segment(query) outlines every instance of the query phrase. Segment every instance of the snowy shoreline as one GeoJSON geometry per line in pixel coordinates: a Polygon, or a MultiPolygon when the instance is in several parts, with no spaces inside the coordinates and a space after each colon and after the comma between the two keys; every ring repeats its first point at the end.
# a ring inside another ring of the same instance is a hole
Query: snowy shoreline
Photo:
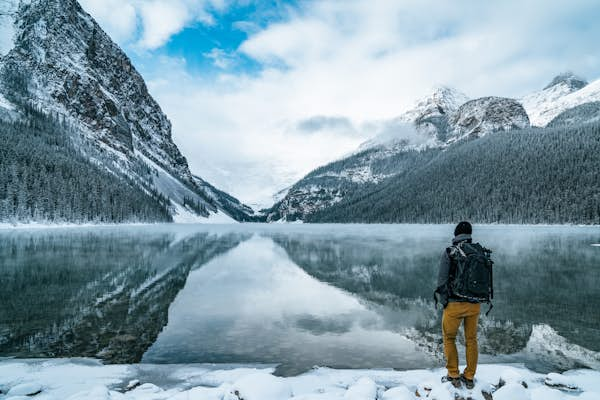
{"type": "Polygon", "coordinates": [[[559,373],[539,374],[516,364],[485,364],[479,366],[474,390],[455,389],[448,383],[440,383],[444,369],[398,371],[394,370],[345,370],[317,367],[301,375],[283,378],[274,376],[275,366],[210,364],[164,365],[144,364],[118,365],[103,365],[99,360],[75,358],[71,359],[0,359],[0,399],[22,400],[27,399],[64,400],[192,400],[322,400],[335,399],[358,400],[408,400],[423,399],[450,400],[471,398],[475,400],[595,400],[600,399],[600,370],[575,370],[559,373]]]}
{"type": "Polygon", "coordinates": [[[106,223],[102,224],[88,223],[59,223],[55,224],[43,223],[37,223],[34,222],[30,223],[17,223],[13,224],[9,223],[0,223],[0,230],[25,230],[32,229],[30,230],[57,229],[80,228],[112,227],[147,226],[158,225],[162,223],[130,223],[110,224],[106,223]]]}

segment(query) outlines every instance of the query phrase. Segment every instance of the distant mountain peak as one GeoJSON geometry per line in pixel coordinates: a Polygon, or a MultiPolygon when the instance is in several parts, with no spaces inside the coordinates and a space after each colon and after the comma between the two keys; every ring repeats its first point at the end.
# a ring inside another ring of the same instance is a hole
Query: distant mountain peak
{"type": "Polygon", "coordinates": [[[566,72],[558,75],[543,89],[529,94],[520,99],[527,112],[533,126],[545,126],[556,117],[563,112],[579,105],[600,100],[600,80],[596,80],[590,83],[571,72],[566,72]]]}
{"type": "Polygon", "coordinates": [[[586,80],[576,75],[570,71],[566,71],[554,77],[550,83],[545,87],[544,86],[544,90],[548,89],[560,84],[564,84],[568,86],[571,90],[577,90],[585,87],[588,83],[586,80]]]}
{"type": "Polygon", "coordinates": [[[408,123],[414,124],[423,135],[427,137],[435,137],[446,129],[445,124],[448,115],[454,112],[463,104],[469,100],[465,94],[456,89],[446,86],[436,86],[431,93],[417,101],[413,107],[399,116],[398,121],[408,123]]]}
{"type": "Polygon", "coordinates": [[[432,92],[431,97],[436,98],[450,97],[454,97],[467,98],[465,94],[459,90],[453,87],[445,85],[439,85],[434,87],[432,92]]]}
{"type": "Polygon", "coordinates": [[[448,86],[436,86],[430,94],[417,101],[414,108],[406,113],[407,115],[416,112],[422,112],[427,111],[431,112],[433,107],[438,112],[442,113],[442,114],[454,111],[463,104],[469,100],[468,96],[456,89],[448,86]]]}

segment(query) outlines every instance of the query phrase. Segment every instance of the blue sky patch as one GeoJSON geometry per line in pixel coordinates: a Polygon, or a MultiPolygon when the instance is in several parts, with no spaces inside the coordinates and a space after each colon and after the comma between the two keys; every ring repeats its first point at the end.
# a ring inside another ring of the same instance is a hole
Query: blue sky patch
{"type": "Polygon", "coordinates": [[[132,54],[134,60],[144,65],[144,61],[148,61],[148,56],[166,56],[186,60],[186,67],[191,74],[201,74],[206,77],[225,72],[252,75],[261,71],[263,65],[237,50],[239,46],[252,34],[274,23],[287,20],[291,10],[296,11],[300,8],[297,0],[277,1],[268,1],[252,2],[231,6],[221,13],[217,10],[211,10],[215,23],[210,25],[197,22],[171,37],[165,45],[155,50],[148,51],[149,54],[132,54]]]}

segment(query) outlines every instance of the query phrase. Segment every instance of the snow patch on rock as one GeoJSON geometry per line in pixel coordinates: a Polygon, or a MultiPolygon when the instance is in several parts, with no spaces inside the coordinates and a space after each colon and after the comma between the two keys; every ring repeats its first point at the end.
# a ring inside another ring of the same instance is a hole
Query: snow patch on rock
{"type": "Polygon", "coordinates": [[[555,365],[558,365],[565,369],[575,368],[582,365],[594,369],[600,369],[600,352],[593,351],[572,343],[560,335],[551,327],[545,324],[541,324],[532,326],[532,332],[529,340],[526,346],[525,351],[532,353],[538,358],[547,360],[555,365]]]}

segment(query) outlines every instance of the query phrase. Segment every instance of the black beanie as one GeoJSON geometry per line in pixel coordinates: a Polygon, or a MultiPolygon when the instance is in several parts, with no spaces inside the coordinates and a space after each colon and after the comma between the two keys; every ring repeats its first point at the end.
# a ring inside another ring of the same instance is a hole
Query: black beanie
{"type": "Polygon", "coordinates": [[[466,221],[459,222],[454,231],[454,235],[457,236],[461,234],[471,234],[472,232],[472,225],[467,221],[466,221]]]}

